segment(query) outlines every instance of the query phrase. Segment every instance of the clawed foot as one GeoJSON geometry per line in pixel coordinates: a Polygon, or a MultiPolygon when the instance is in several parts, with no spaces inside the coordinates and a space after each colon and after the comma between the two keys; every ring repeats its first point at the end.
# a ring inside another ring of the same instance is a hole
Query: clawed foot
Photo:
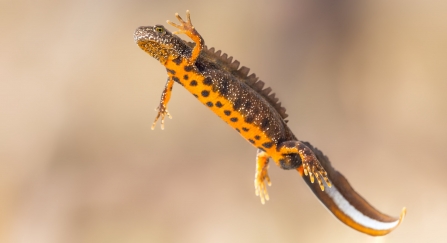
{"type": "Polygon", "coordinates": [[[187,21],[186,22],[180,17],[178,13],[174,14],[180,23],[179,25],[172,22],[168,20],[167,23],[173,26],[179,30],[172,33],[176,34],[180,34],[183,33],[187,35],[196,44],[192,51],[191,55],[188,59],[189,64],[194,64],[199,56],[204,46],[204,41],[203,39],[192,24],[190,17],[190,14],[188,9],[186,12],[187,21]]]}
{"type": "Polygon", "coordinates": [[[151,129],[154,130],[156,125],[157,120],[161,117],[161,129],[164,130],[164,124],[165,116],[168,116],[171,120],[172,118],[172,117],[167,110],[165,106],[160,105],[159,107],[155,109],[158,113],[152,125],[151,129]]]}
{"type": "Polygon", "coordinates": [[[180,23],[180,25],[174,23],[168,20],[167,19],[167,23],[173,26],[179,30],[172,33],[177,34],[183,33],[187,34],[187,32],[191,32],[195,31],[195,29],[191,22],[189,9],[186,12],[187,21],[186,22],[180,17],[178,13],[175,14],[176,17],[180,23]]]}
{"type": "Polygon", "coordinates": [[[315,157],[313,154],[311,157],[306,157],[306,159],[302,161],[304,173],[305,175],[310,177],[311,183],[314,183],[314,176],[315,176],[317,180],[322,191],[324,191],[324,188],[323,179],[330,188],[331,186],[331,181],[330,183],[328,176],[327,178],[327,173],[320,163],[315,157]]]}
{"type": "Polygon", "coordinates": [[[266,181],[269,186],[271,186],[271,182],[269,176],[268,177],[267,167],[265,167],[261,172],[257,171],[255,175],[254,186],[255,184],[255,192],[256,196],[259,196],[261,200],[261,203],[264,204],[266,200],[269,200],[269,196],[267,190],[267,188],[265,182],[266,181]]]}

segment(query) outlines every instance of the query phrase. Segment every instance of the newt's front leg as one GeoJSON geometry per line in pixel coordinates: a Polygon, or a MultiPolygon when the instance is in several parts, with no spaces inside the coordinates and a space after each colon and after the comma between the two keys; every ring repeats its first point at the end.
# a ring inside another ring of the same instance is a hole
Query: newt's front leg
{"type": "Polygon", "coordinates": [[[155,110],[159,112],[158,113],[152,125],[151,129],[154,130],[157,121],[161,116],[161,129],[164,130],[164,122],[165,116],[167,116],[171,119],[173,118],[172,117],[167,110],[167,105],[170,99],[174,81],[169,77],[168,78],[165,87],[162,93],[159,106],[155,110]]]}
{"type": "Polygon", "coordinates": [[[176,34],[184,33],[194,41],[196,45],[192,51],[190,59],[188,60],[190,64],[194,64],[199,56],[204,46],[204,40],[192,24],[190,17],[190,13],[188,9],[186,12],[187,21],[186,22],[180,17],[178,13],[175,14],[176,18],[180,21],[180,25],[178,25],[168,20],[167,23],[173,26],[178,29],[180,30],[177,31],[173,33],[176,34]]]}

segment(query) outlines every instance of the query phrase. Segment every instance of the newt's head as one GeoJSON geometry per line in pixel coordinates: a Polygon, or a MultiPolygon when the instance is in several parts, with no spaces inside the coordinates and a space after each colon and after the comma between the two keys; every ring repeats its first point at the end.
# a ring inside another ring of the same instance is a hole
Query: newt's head
{"type": "Polygon", "coordinates": [[[154,26],[142,26],[136,29],[134,35],[134,39],[137,44],[146,52],[158,60],[162,63],[165,63],[169,57],[176,58],[184,52],[186,48],[185,42],[177,36],[168,31],[164,26],[160,25],[156,25],[154,26]]]}

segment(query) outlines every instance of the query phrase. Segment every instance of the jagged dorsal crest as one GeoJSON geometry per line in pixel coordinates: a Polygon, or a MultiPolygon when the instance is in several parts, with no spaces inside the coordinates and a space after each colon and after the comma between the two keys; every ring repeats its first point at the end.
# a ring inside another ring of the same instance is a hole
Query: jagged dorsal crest
{"type": "MultiPolygon", "coordinates": [[[[238,78],[267,100],[274,108],[280,115],[283,119],[287,118],[286,109],[281,106],[281,102],[278,102],[279,99],[275,97],[275,93],[271,93],[272,91],[271,87],[264,88],[265,83],[258,78],[254,73],[249,74],[250,69],[244,66],[238,67],[240,66],[240,62],[236,60],[233,61],[233,57],[221,52],[221,50],[216,51],[214,47],[210,48],[204,46],[202,53],[206,58],[211,59],[218,65],[222,68],[238,78]]],[[[194,47],[195,44],[191,42],[187,43],[190,47],[194,47]]]]}

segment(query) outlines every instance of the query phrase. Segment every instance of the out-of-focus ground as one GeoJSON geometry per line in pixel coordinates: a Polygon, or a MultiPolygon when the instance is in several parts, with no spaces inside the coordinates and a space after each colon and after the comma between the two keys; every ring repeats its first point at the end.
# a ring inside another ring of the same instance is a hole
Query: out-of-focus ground
{"type": "Polygon", "coordinates": [[[79,242],[446,242],[447,208],[447,67],[447,3],[443,1],[294,1],[86,1],[22,1],[2,0],[0,8],[0,242],[36,243],[79,242]],[[133,40],[133,32],[140,25],[164,24],[166,19],[175,20],[174,12],[184,15],[186,9],[191,10],[193,22],[208,44],[233,55],[272,87],[288,110],[291,128],[300,139],[309,141],[327,154],[335,167],[347,177],[356,190],[377,208],[388,214],[397,216],[404,205],[409,211],[402,225],[388,236],[375,238],[359,233],[340,223],[323,208],[295,171],[283,171],[272,164],[270,171],[273,184],[269,189],[271,200],[264,206],[254,194],[255,149],[177,84],[168,109],[175,119],[166,121],[166,130],[150,130],[166,76],[164,68],[155,60],[140,50],[133,40]]]}

